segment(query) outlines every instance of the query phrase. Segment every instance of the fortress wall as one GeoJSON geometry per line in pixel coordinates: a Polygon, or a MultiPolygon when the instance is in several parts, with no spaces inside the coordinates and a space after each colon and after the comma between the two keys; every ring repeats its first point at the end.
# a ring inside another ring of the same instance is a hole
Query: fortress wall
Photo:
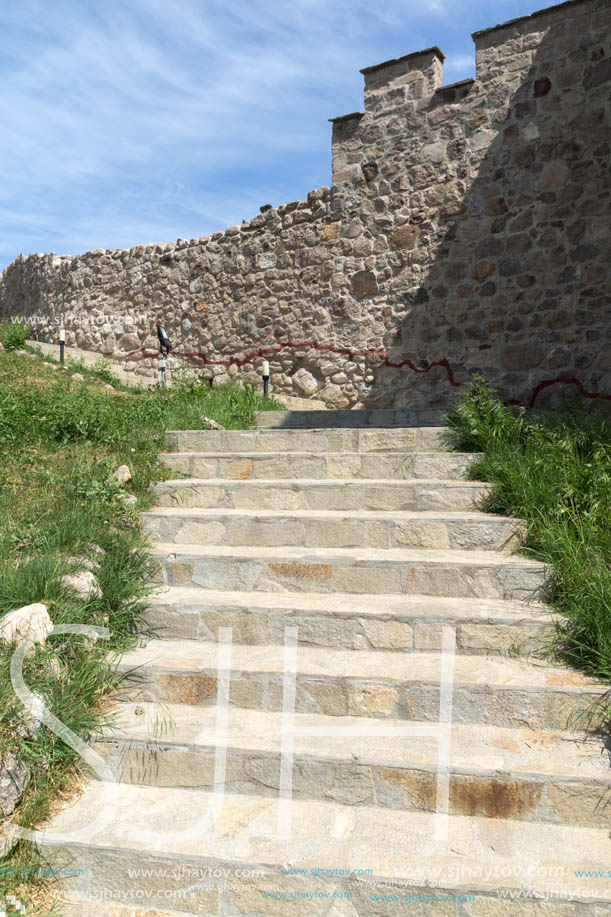
{"type": "Polygon", "coordinates": [[[365,69],[365,110],[333,120],[333,185],[310,193],[307,200],[269,209],[249,222],[208,238],[67,257],[36,255],[19,259],[4,272],[0,287],[0,314],[45,315],[38,338],[56,335],[52,322],[61,313],[82,312],[96,320],[94,327],[67,321],[68,343],[125,356],[128,365],[151,372],[156,344],[154,323],[163,321],[178,351],[221,381],[239,373],[254,381],[264,355],[270,360],[274,390],[323,398],[340,408],[357,404],[438,409],[477,371],[491,379],[509,400],[541,403],[571,388],[595,397],[611,393],[611,350],[609,206],[610,190],[611,8],[606,0],[577,0],[475,34],[477,78],[443,87],[443,53],[436,47],[365,69]],[[125,312],[142,321],[129,326],[125,312]]]}

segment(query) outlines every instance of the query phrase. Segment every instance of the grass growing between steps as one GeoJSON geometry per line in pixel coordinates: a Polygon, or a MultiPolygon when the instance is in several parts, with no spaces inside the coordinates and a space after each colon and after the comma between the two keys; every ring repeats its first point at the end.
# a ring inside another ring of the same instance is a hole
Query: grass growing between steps
{"type": "MultiPolygon", "coordinates": [[[[202,414],[236,430],[254,424],[255,411],[279,406],[250,389],[231,386],[213,390],[193,379],[164,392],[153,390],[107,390],[108,373],[89,370],[84,381],[69,379],[69,373],[38,358],[0,351],[0,619],[14,609],[37,602],[45,603],[53,624],[92,624],[110,628],[110,639],[94,641],[78,634],[52,635],[25,658],[24,683],[76,736],[86,739],[111,716],[106,698],[116,683],[112,658],[134,644],[146,632],[143,622],[150,570],[146,544],[139,529],[138,510],[149,507],[148,486],[169,474],[155,459],[168,428],[202,429],[202,414]],[[60,582],[74,558],[87,558],[93,567],[102,594],[83,601],[60,582]],[[128,464],[133,480],[121,486],[110,474],[120,464],[128,464]],[[128,490],[138,497],[138,505],[130,508],[120,499],[128,490]]],[[[36,827],[75,786],[80,756],[44,725],[37,728],[12,689],[9,667],[15,647],[0,642],[0,763],[12,752],[29,769],[29,789],[10,820],[25,827],[36,827]]],[[[44,863],[32,843],[22,840],[0,863],[0,900],[10,892],[27,904],[27,914],[54,914],[45,896],[50,881],[33,873],[54,864],[44,863]]]]}
{"type": "Polygon", "coordinates": [[[479,378],[446,418],[453,433],[453,444],[461,450],[482,452],[483,456],[470,469],[471,477],[491,482],[495,486],[486,506],[486,510],[523,518],[528,522],[528,534],[523,550],[528,555],[552,565],[555,579],[555,592],[552,602],[570,624],[558,634],[555,646],[562,660],[603,681],[611,682],[611,422],[577,401],[552,411],[541,412],[505,406],[497,393],[479,378]]]}

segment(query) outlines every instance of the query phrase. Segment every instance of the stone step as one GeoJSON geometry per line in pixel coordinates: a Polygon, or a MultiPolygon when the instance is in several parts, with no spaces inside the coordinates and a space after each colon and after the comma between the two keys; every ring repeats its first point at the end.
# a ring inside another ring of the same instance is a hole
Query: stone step
{"type": "MultiPolygon", "coordinates": [[[[66,889],[65,893],[61,891],[61,885],[58,884],[57,893],[60,897],[65,894],[66,906],[66,917],[76,916],[81,917],[171,917],[178,912],[181,917],[202,917],[202,911],[197,914],[186,910],[181,906],[179,911],[167,910],[165,904],[161,904],[162,910],[157,908],[151,909],[148,904],[158,904],[157,893],[161,901],[174,894],[171,890],[164,888],[158,892],[153,888],[157,883],[154,878],[151,882],[147,879],[145,883],[134,883],[132,878],[132,885],[116,890],[116,898],[122,897],[122,900],[137,899],[140,903],[147,902],[147,907],[135,909],[130,905],[125,905],[111,901],[105,901],[98,897],[99,892],[96,888],[93,896],[85,890],[71,889],[66,889]],[[75,902],[79,909],[75,911],[75,902]]],[[[183,897],[182,891],[175,894],[183,897]]],[[[156,859],[150,861],[156,865],[156,859]]],[[[220,913],[216,910],[215,917],[220,913]]]]}
{"type": "Polygon", "coordinates": [[[268,593],[262,592],[223,592],[187,587],[172,587],[162,593],[151,597],[146,619],[159,638],[216,641],[220,627],[232,627],[232,640],[237,643],[253,645],[279,645],[284,642],[285,627],[298,627],[298,642],[304,646],[324,646],[342,649],[390,650],[400,652],[440,650],[443,626],[450,624],[456,629],[456,650],[461,653],[527,655],[541,650],[556,628],[549,608],[539,604],[417,595],[268,593]]]}
{"type": "Polygon", "coordinates": [[[157,506],[241,509],[283,509],[387,511],[475,510],[492,488],[483,482],[415,479],[379,480],[248,480],[232,481],[213,479],[187,479],[152,483],[151,492],[157,506]]]}
{"type": "MultiPolygon", "coordinates": [[[[442,653],[412,653],[404,655],[395,652],[302,647],[297,650],[294,712],[324,714],[330,716],[368,716],[439,722],[442,653]]],[[[607,688],[581,674],[556,667],[497,656],[446,655],[445,664],[453,659],[452,722],[548,730],[575,728],[573,719],[590,704],[606,695],[607,688]]],[[[122,690],[122,696],[139,701],[181,703],[216,706],[219,669],[219,645],[187,640],[151,640],[147,646],[124,654],[116,665],[121,676],[137,670],[122,690]]],[[[285,665],[291,664],[283,646],[246,646],[237,644],[230,646],[229,697],[231,706],[264,711],[282,711],[285,665]]]]}
{"type": "Polygon", "coordinates": [[[224,590],[278,592],[359,593],[363,592],[413,594],[501,599],[524,601],[545,601],[547,576],[545,565],[520,556],[490,551],[470,551],[422,549],[326,548],[179,545],[170,543],[158,543],[152,547],[152,556],[157,562],[156,582],[166,585],[192,585],[224,590]]]}
{"type": "Polygon", "coordinates": [[[439,909],[439,914],[503,915],[508,913],[562,915],[581,913],[579,900],[593,917],[606,913],[604,903],[588,909],[596,895],[604,902],[608,887],[607,872],[611,847],[607,829],[537,823],[472,816],[452,816],[438,820],[432,813],[295,798],[290,807],[269,795],[238,794],[225,796],[222,807],[209,790],[119,785],[115,818],[88,840],[72,840],[76,831],[85,830],[104,809],[106,785],[94,780],[76,803],[55,816],[42,851],[53,858],[53,865],[70,873],[62,881],[63,889],[90,895],[93,887],[112,890],[132,901],[147,892],[167,912],[213,915],[327,915],[333,917],[405,917],[406,913],[423,914],[439,909]],[[523,890],[536,900],[511,902],[499,901],[498,892],[523,890]],[[420,904],[412,895],[449,895],[448,903],[420,904]],[[551,885],[556,894],[541,911],[537,899],[545,897],[551,885]],[[583,879],[576,871],[600,871],[602,876],[583,879]],[[264,894],[284,895],[289,900],[267,899],[264,894]],[[467,902],[456,910],[456,899],[467,902]],[[558,869],[550,880],[550,865],[558,869]]]}
{"type": "Polygon", "coordinates": [[[275,428],[280,429],[364,428],[387,428],[413,426],[438,426],[443,420],[443,412],[381,409],[375,410],[358,409],[350,410],[336,410],[321,409],[311,410],[262,411],[256,415],[256,428],[263,429],[275,428]]]}
{"type": "Polygon", "coordinates": [[[336,453],[296,452],[248,452],[242,453],[186,452],[180,453],[162,453],[157,458],[176,473],[188,474],[196,478],[241,479],[322,479],[327,478],[356,479],[404,478],[449,479],[466,478],[469,466],[479,457],[477,453],[410,452],[361,453],[357,452],[336,453]]]}
{"type": "Polygon", "coordinates": [[[166,542],[237,546],[242,545],[326,547],[357,547],[394,548],[421,547],[505,551],[519,547],[525,532],[525,526],[517,519],[474,512],[373,512],[351,511],[212,509],[174,507],[163,507],[141,514],[143,532],[149,539],[166,542]]]}
{"type": "Polygon", "coordinates": [[[385,429],[274,430],[234,431],[191,430],[185,431],[168,431],[166,438],[167,448],[169,452],[322,452],[375,452],[418,452],[443,450],[448,440],[448,430],[442,427],[404,427],[385,429]]]}
{"type": "MultiPolygon", "coordinates": [[[[456,724],[450,730],[448,765],[450,769],[449,810],[451,814],[607,827],[609,772],[602,739],[554,732],[456,724]]],[[[292,797],[325,799],[350,805],[376,805],[396,809],[434,811],[436,806],[439,739],[428,723],[416,723],[360,717],[329,717],[318,714],[296,714],[294,724],[292,797]]],[[[118,711],[116,723],[95,742],[95,750],[107,761],[118,781],[150,786],[214,787],[216,710],[181,704],[126,704],[118,711]]],[[[282,713],[230,708],[227,731],[226,793],[277,795],[280,787],[280,761],[284,726],[282,713]]]]}

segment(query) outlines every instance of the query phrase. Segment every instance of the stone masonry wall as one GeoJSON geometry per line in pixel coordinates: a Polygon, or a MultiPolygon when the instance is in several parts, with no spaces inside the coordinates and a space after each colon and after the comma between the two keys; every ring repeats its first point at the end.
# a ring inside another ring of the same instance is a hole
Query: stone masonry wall
{"type": "Polygon", "coordinates": [[[388,406],[438,410],[477,371],[499,386],[507,400],[540,404],[570,389],[606,401],[611,390],[610,206],[611,8],[607,0],[576,0],[475,34],[477,78],[443,87],[443,54],[437,47],[365,69],[365,111],[333,119],[333,185],[309,193],[308,200],[266,209],[252,220],[210,237],[137,247],[128,251],[98,250],[81,256],[23,255],[4,272],[0,286],[0,314],[34,316],[39,339],[54,340],[59,317],[64,316],[68,343],[124,357],[129,368],[154,372],[157,320],[165,324],[179,355],[220,382],[238,374],[257,381],[263,357],[270,359],[272,390],[326,399],[335,406],[388,406]]]}

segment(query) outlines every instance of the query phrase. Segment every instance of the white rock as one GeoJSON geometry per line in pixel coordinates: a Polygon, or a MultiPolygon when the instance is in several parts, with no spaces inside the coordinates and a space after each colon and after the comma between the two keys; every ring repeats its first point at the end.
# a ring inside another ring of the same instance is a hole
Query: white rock
{"type": "Polygon", "coordinates": [[[293,385],[294,389],[308,396],[314,395],[318,390],[318,384],[315,378],[309,371],[302,367],[292,376],[293,385]]]}
{"type": "Polygon", "coordinates": [[[540,134],[539,129],[536,123],[530,120],[522,129],[521,134],[523,139],[527,141],[531,141],[539,138],[540,134]]]}
{"type": "Polygon", "coordinates": [[[71,375],[71,379],[75,380],[76,381],[84,381],[84,376],[78,372],[71,375]]]}
{"type": "Polygon", "coordinates": [[[9,752],[0,763],[0,816],[4,818],[11,815],[21,800],[30,780],[29,769],[26,763],[18,759],[14,752],[9,752]]]}
{"type": "Polygon", "coordinates": [[[99,598],[102,594],[95,577],[91,571],[83,571],[75,573],[66,574],[60,579],[63,586],[77,593],[79,597],[85,600],[93,596],[99,598]]]}
{"type": "Polygon", "coordinates": [[[116,469],[112,474],[115,479],[121,483],[126,483],[130,481],[132,477],[129,467],[127,465],[123,464],[116,469]]]}
{"type": "Polygon", "coordinates": [[[205,429],[218,430],[224,430],[225,428],[220,424],[214,420],[203,415],[201,419],[202,420],[202,424],[205,429]]]}
{"type": "Polygon", "coordinates": [[[95,562],[86,557],[72,556],[67,558],[66,563],[71,566],[83,570],[96,571],[100,566],[95,562]]]}
{"type": "Polygon", "coordinates": [[[10,612],[0,620],[0,639],[5,643],[9,644],[17,640],[21,640],[28,636],[43,643],[46,637],[52,629],[53,625],[45,605],[41,603],[35,603],[10,612]]]}
{"type": "Polygon", "coordinates": [[[43,713],[45,709],[45,703],[43,699],[40,695],[33,693],[34,698],[31,711],[27,710],[22,711],[25,722],[17,727],[17,733],[21,738],[30,739],[35,735],[40,726],[43,713]]]}
{"type": "Polygon", "coordinates": [[[118,499],[127,506],[133,506],[137,504],[137,496],[130,494],[121,494],[118,499]]]}
{"type": "Polygon", "coordinates": [[[51,673],[56,679],[60,678],[62,673],[62,669],[60,664],[57,658],[53,657],[48,659],[46,664],[48,668],[51,673]]]}

